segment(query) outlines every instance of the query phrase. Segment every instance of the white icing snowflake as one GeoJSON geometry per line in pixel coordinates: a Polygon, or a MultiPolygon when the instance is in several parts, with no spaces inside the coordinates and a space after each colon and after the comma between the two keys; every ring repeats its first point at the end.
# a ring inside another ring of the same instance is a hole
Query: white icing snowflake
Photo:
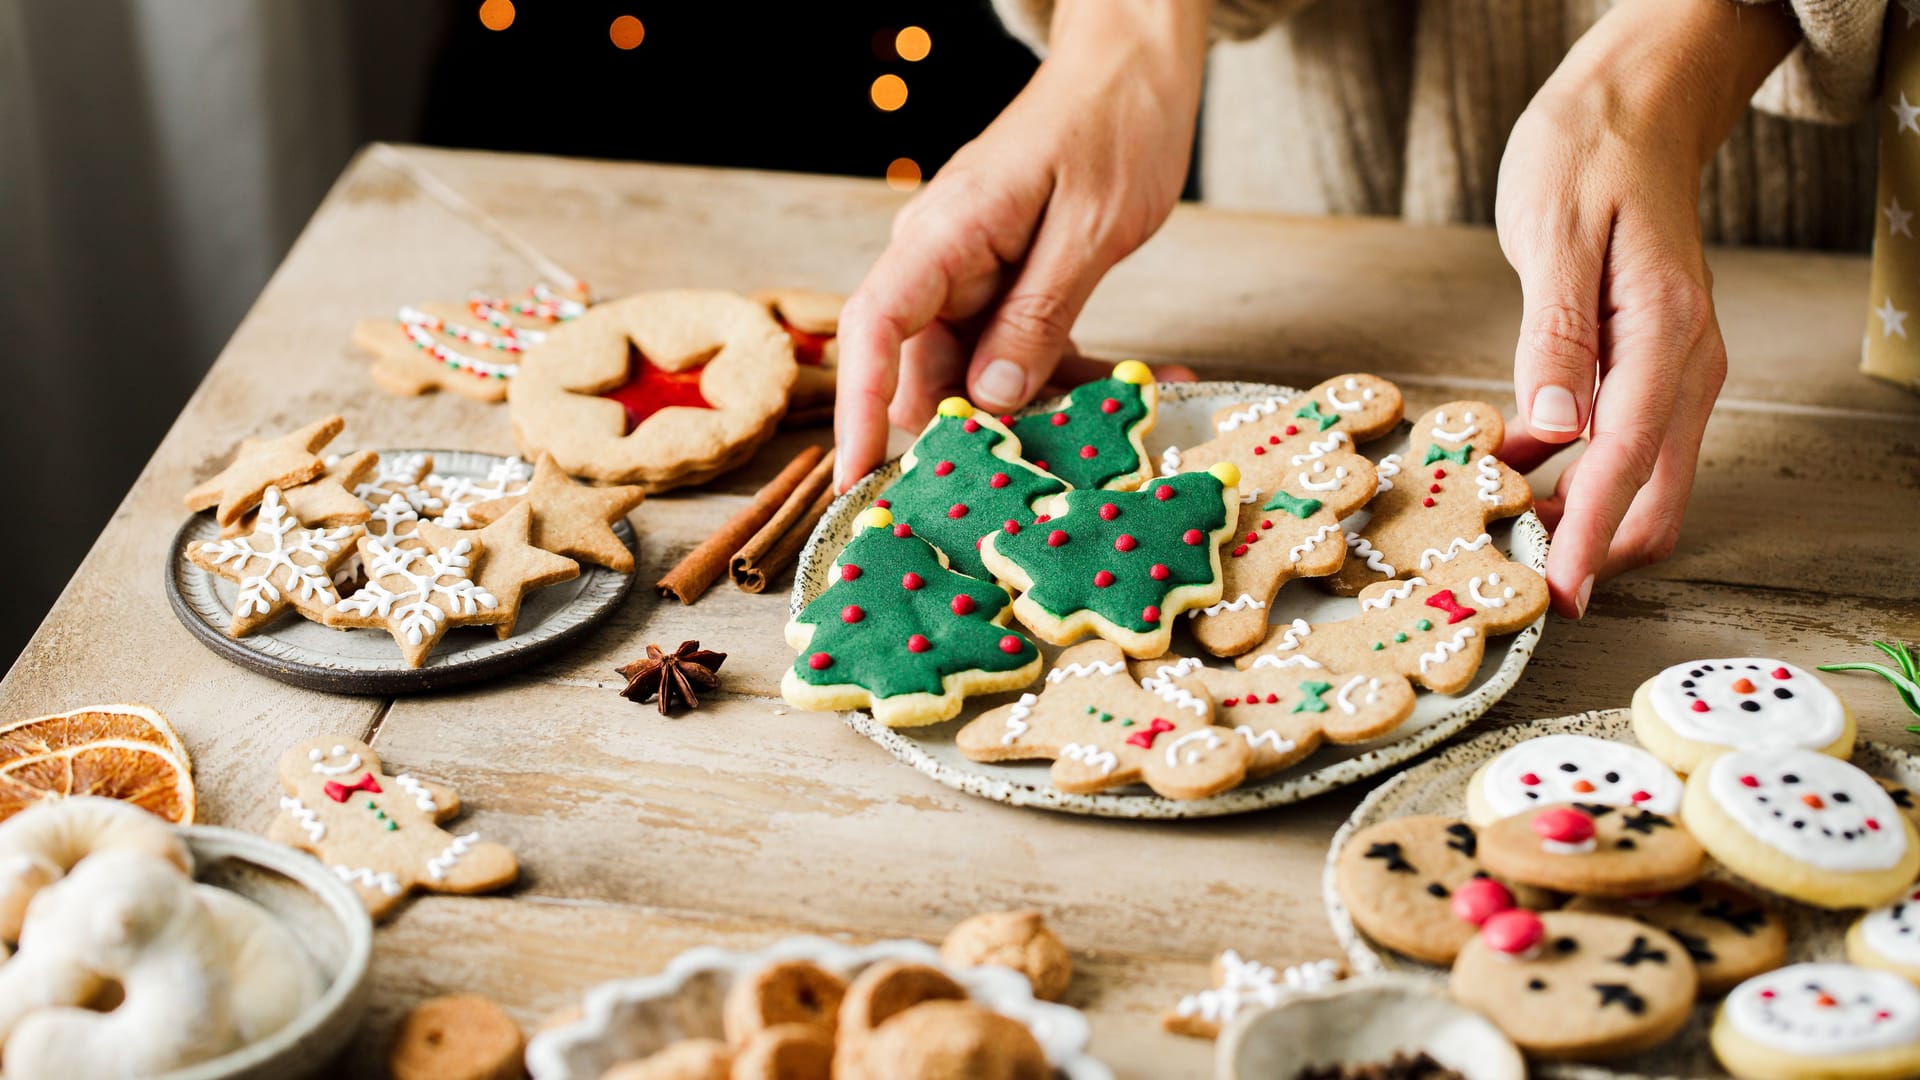
{"type": "Polygon", "coordinates": [[[432,465],[431,456],[422,452],[399,454],[382,454],[372,475],[354,487],[354,493],[374,509],[378,509],[393,497],[398,495],[418,513],[439,513],[444,507],[442,500],[422,484],[432,465]]]}
{"type": "Polygon", "coordinates": [[[429,475],[425,481],[429,489],[437,492],[445,507],[432,523],[450,528],[472,528],[478,524],[470,517],[471,507],[478,503],[525,494],[533,475],[533,465],[515,456],[500,461],[490,468],[484,481],[458,476],[429,475]]]}
{"type": "Polygon", "coordinates": [[[284,508],[278,488],[268,488],[260,507],[253,535],[205,542],[198,549],[216,565],[228,565],[238,577],[239,589],[234,611],[238,619],[265,615],[284,598],[283,589],[299,601],[320,600],[329,606],[339,599],[324,565],[338,554],[356,530],[349,526],[323,530],[307,529],[284,508]],[[272,546],[255,547],[262,541],[272,546]]]}
{"type": "Polygon", "coordinates": [[[353,595],[338,602],[336,609],[364,617],[376,615],[395,622],[395,633],[416,646],[439,634],[447,614],[469,615],[496,607],[497,598],[469,578],[471,540],[462,539],[450,547],[428,552],[369,538],[364,552],[373,558],[367,569],[369,582],[353,595]]]}
{"type": "Polygon", "coordinates": [[[1337,961],[1328,959],[1290,966],[1281,971],[1255,961],[1244,959],[1230,948],[1220,955],[1221,986],[1181,998],[1176,1010],[1183,1017],[1197,1016],[1207,1021],[1223,1024],[1233,1019],[1243,1007],[1273,1007],[1290,994],[1319,990],[1340,978],[1341,968],[1337,961]]]}
{"type": "Polygon", "coordinates": [[[368,534],[377,537],[407,538],[417,533],[420,520],[418,510],[402,495],[396,493],[388,497],[386,501],[374,507],[369,520],[365,523],[368,534]]]}

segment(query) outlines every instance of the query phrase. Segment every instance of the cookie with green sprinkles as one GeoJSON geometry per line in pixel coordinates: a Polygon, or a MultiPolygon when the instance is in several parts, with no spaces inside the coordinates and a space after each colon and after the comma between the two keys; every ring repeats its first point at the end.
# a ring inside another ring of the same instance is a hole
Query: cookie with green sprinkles
{"type": "Polygon", "coordinates": [[[1142,441],[1157,421],[1157,385],[1148,366],[1136,360],[1117,363],[1111,376],[1074,387],[1059,408],[1009,420],[1008,426],[1018,439],[1026,459],[1076,488],[1134,490],[1153,476],[1153,468],[1142,441]]]}

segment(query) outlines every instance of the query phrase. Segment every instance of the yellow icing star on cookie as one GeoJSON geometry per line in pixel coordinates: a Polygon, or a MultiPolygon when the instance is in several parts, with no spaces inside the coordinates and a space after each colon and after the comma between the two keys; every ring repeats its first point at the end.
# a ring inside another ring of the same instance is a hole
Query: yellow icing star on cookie
{"type": "Polygon", "coordinates": [[[193,512],[216,507],[216,520],[224,527],[238,522],[243,515],[260,503],[268,486],[286,489],[310,481],[325,471],[325,463],[315,454],[345,427],[343,417],[333,414],[295,431],[271,440],[244,439],[235,458],[224,470],[191,489],[185,496],[186,508],[193,512]]]}

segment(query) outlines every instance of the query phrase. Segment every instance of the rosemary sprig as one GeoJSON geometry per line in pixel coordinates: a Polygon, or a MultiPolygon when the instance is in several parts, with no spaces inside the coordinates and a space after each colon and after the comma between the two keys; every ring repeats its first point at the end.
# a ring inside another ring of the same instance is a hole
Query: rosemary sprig
{"type": "MultiPolygon", "coordinates": [[[[1911,643],[1873,641],[1872,645],[1891,659],[1895,666],[1891,668],[1883,664],[1867,662],[1819,665],[1818,670],[1826,672],[1867,671],[1878,675],[1890,683],[1904,706],[1915,716],[1920,716],[1920,655],[1911,643]]],[[[1906,730],[1920,735],[1920,725],[1909,725],[1906,730]]]]}

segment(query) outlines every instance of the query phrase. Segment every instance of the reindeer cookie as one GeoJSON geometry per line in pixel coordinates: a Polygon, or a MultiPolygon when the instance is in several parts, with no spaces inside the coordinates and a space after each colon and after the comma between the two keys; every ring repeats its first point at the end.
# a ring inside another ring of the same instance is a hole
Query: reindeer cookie
{"type": "Polygon", "coordinates": [[[1086,794],[1141,781],[1166,798],[1199,799],[1233,787],[1244,778],[1250,755],[1247,741],[1231,730],[1211,724],[1212,708],[1204,690],[1170,685],[1155,690],[1142,687],[1128,672],[1125,654],[1113,643],[1096,640],[1062,652],[1039,694],[1025,693],[1016,702],[978,717],[959,731],[955,745],[972,760],[985,761],[1052,758],[1051,782],[1061,791],[1086,794]]]}
{"type": "Polygon", "coordinates": [[[382,919],[408,892],[480,893],[507,885],[518,876],[515,854],[501,844],[484,842],[473,831],[454,836],[438,826],[461,812],[460,800],[453,790],[405,774],[387,775],[371,746],[338,736],[312,739],[292,746],[282,757],[278,769],[285,792],[269,833],[271,839],[314,853],[357,891],[373,917],[382,919]]]}
{"type": "Polygon", "coordinates": [[[1454,401],[1428,412],[1415,422],[1407,455],[1390,455],[1380,462],[1381,481],[1366,525],[1347,538],[1354,557],[1327,583],[1334,592],[1348,596],[1383,578],[1408,578],[1420,572],[1417,565],[1427,548],[1446,548],[1454,539],[1469,539],[1485,533],[1488,523],[1523,513],[1532,506],[1531,492],[1523,477],[1493,456],[1504,440],[1504,425],[1498,409],[1481,402],[1454,401]]]}
{"type": "Polygon", "coordinates": [[[1430,964],[1450,964],[1462,946],[1474,935],[1477,923],[1463,918],[1458,910],[1477,889],[1492,890],[1506,908],[1517,902],[1528,907],[1546,906],[1549,896],[1536,890],[1494,882],[1479,859],[1478,834],[1470,824],[1440,815],[1390,819],[1353,834],[1341,849],[1335,864],[1334,885],[1357,929],[1387,948],[1430,964]]]}

